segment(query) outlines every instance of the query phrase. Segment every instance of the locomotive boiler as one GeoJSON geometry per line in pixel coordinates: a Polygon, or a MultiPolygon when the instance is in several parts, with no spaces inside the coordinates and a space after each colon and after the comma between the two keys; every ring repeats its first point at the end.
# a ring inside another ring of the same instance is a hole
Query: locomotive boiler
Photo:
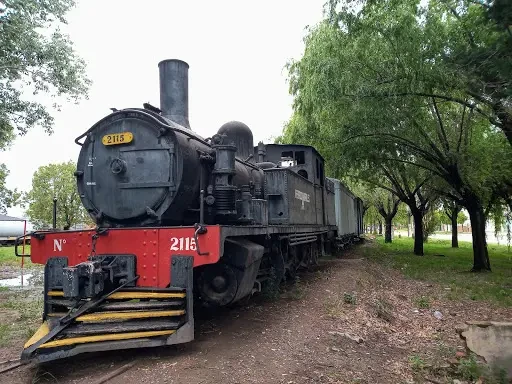
{"type": "Polygon", "coordinates": [[[204,213],[205,223],[236,222],[243,219],[245,196],[249,191],[256,198],[262,198],[263,171],[252,162],[253,142],[252,131],[242,122],[230,122],[222,126],[212,138],[204,139],[191,130],[188,117],[188,64],[179,60],[166,60],[159,63],[160,79],[160,109],[145,103],[145,108],[133,108],[116,111],[98,122],[75,141],[81,145],[76,174],[78,190],[84,206],[99,226],[106,227],[146,226],[151,225],[188,225],[200,222],[200,214],[204,213]],[[201,200],[207,205],[204,211],[200,206],[201,200]],[[204,194],[204,199],[200,199],[201,190],[204,194]]]}
{"type": "Polygon", "coordinates": [[[362,203],[339,180],[327,178],[324,173],[324,160],[314,147],[302,145],[254,144],[251,129],[241,122],[231,121],[220,127],[211,137],[203,138],[190,128],[188,113],[188,64],[180,60],[165,60],[158,63],[160,79],[160,107],[145,103],[143,107],[114,110],[75,140],[81,148],[75,173],[78,193],[84,206],[97,225],[95,229],[67,231],[37,231],[30,233],[32,262],[45,265],[43,325],[25,344],[21,360],[48,361],[87,352],[106,350],[161,346],[188,342],[194,339],[194,303],[210,306],[223,306],[235,303],[269,287],[278,286],[284,279],[293,279],[298,269],[315,264],[322,255],[358,240],[362,230],[362,203]]]}

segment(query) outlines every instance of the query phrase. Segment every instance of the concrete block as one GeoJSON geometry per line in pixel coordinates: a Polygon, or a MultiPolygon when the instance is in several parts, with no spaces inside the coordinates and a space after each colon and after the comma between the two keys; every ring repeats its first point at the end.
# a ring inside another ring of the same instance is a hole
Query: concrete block
{"type": "Polygon", "coordinates": [[[486,363],[490,366],[498,367],[506,369],[509,377],[512,377],[512,322],[476,321],[468,321],[456,327],[457,331],[463,339],[465,339],[467,348],[471,351],[485,359],[486,363]]]}

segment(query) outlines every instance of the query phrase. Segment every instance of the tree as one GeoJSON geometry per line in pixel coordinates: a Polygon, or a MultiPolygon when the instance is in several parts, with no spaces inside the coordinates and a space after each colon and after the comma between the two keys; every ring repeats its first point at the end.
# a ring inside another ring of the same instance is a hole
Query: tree
{"type": "MultiPolygon", "coordinates": [[[[303,56],[299,61],[290,63],[290,90],[294,98],[294,113],[283,134],[284,139],[291,137],[318,145],[330,160],[343,172],[380,172],[376,165],[386,165],[400,177],[400,164],[406,164],[425,173],[428,190],[447,197],[464,206],[470,215],[473,237],[474,271],[491,270],[485,237],[485,207],[492,203],[494,192],[512,179],[511,148],[497,123],[498,115],[490,106],[469,96],[467,81],[460,82],[452,64],[445,56],[453,50],[447,48],[446,41],[455,44],[457,40],[468,38],[461,23],[441,1],[431,0],[425,8],[421,8],[417,0],[376,0],[364,2],[361,10],[349,8],[349,3],[343,5],[340,11],[331,10],[326,19],[310,31],[303,56]]],[[[422,223],[417,222],[415,228],[422,228],[422,223]]],[[[417,242],[424,237],[415,235],[417,242]]],[[[414,176],[414,170],[405,174],[414,176]]]]}
{"type": "Polygon", "coordinates": [[[3,147],[12,141],[16,132],[22,135],[36,125],[43,127],[47,133],[52,133],[53,119],[46,105],[28,97],[29,94],[37,95],[43,91],[45,99],[53,99],[53,107],[60,109],[59,98],[64,97],[68,100],[78,101],[82,96],[87,97],[88,88],[91,83],[86,77],[84,61],[77,56],[68,37],[60,31],[59,27],[66,22],[65,15],[76,3],[72,0],[55,0],[51,1],[29,0],[0,0],[0,147],[3,147]]]}
{"type": "Polygon", "coordinates": [[[392,243],[392,222],[397,212],[400,201],[394,194],[388,192],[380,196],[380,198],[375,201],[375,205],[380,215],[384,218],[385,226],[385,243],[392,243]]]}
{"type": "Polygon", "coordinates": [[[400,204],[398,208],[396,216],[395,215],[394,221],[395,225],[397,225],[401,228],[407,228],[409,232],[410,220],[410,212],[406,204],[400,204]]]}
{"type": "Polygon", "coordinates": [[[388,243],[392,242],[392,223],[394,218],[398,211],[400,200],[393,194],[388,191],[388,190],[365,183],[351,181],[350,179],[343,181],[348,185],[350,190],[363,200],[363,211],[368,214],[369,221],[362,218],[367,222],[373,223],[377,222],[378,224],[379,235],[382,235],[382,221],[381,216],[384,220],[385,234],[385,242],[388,243]]]}
{"type": "Polygon", "coordinates": [[[18,189],[11,190],[6,187],[6,179],[9,173],[9,172],[5,164],[0,164],[0,214],[7,214],[7,209],[15,205],[20,197],[20,193],[16,190],[18,189]]]}
{"type": "Polygon", "coordinates": [[[91,219],[82,205],[77,189],[74,174],[77,165],[74,162],[70,161],[64,163],[42,166],[34,173],[32,181],[32,189],[28,192],[24,198],[25,204],[28,204],[27,215],[37,228],[50,228],[53,222],[53,198],[57,198],[57,228],[68,229],[74,225],[82,223],[90,223],[91,219]]]}
{"type": "Polygon", "coordinates": [[[426,211],[423,217],[423,242],[427,242],[430,235],[434,233],[439,227],[441,223],[441,213],[437,210],[435,205],[430,205],[426,211]]]}
{"type": "Polygon", "coordinates": [[[512,146],[512,111],[510,107],[510,98],[512,94],[512,3],[508,0],[439,0],[432,8],[444,16],[448,17],[448,21],[437,20],[436,25],[442,27],[442,32],[435,37],[445,39],[444,45],[439,45],[451,53],[444,55],[444,60],[450,71],[447,75],[456,75],[455,85],[466,93],[469,102],[481,109],[487,115],[490,122],[502,130],[512,146]]]}
{"type": "Polygon", "coordinates": [[[379,71],[380,65],[375,66],[375,74],[381,75],[380,87],[363,89],[366,93],[376,97],[435,98],[457,103],[477,112],[502,131],[512,146],[512,111],[510,107],[510,98],[512,94],[512,33],[511,25],[512,3],[508,0],[429,0],[423,7],[420,0],[360,0],[348,1],[332,0],[328,2],[329,23],[358,27],[370,36],[377,35],[386,40],[396,55],[396,63],[404,69],[413,64],[421,64],[412,71],[403,71],[399,78],[392,70],[387,73],[379,71]],[[417,48],[416,54],[410,55],[413,45],[417,48]],[[359,24],[360,19],[365,19],[369,23],[359,24]]]}
{"type": "Polygon", "coordinates": [[[373,234],[377,234],[382,235],[382,224],[381,217],[376,208],[373,204],[369,206],[369,207],[364,218],[365,227],[368,228],[368,231],[373,234]]]}
{"type": "Polygon", "coordinates": [[[452,248],[458,248],[458,231],[459,215],[461,214],[463,215],[461,211],[462,207],[456,201],[445,200],[443,203],[443,209],[446,216],[449,220],[449,224],[451,224],[452,232],[452,248]]]}
{"type": "Polygon", "coordinates": [[[511,229],[512,217],[512,212],[508,204],[500,203],[493,206],[489,215],[492,220],[494,224],[494,234],[499,243],[500,232],[503,230],[506,230],[507,243],[510,248],[510,243],[512,239],[511,229]]]}
{"type": "Polygon", "coordinates": [[[428,234],[425,230],[423,219],[436,197],[432,191],[425,187],[425,183],[430,179],[430,175],[426,174],[420,170],[412,168],[409,164],[404,164],[399,162],[395,162],[393,167],[387,167],[382,165],[384,175],[387,179],[390,185],[387,189],[408,206],[414,221],[414,254],[420,256],[424,254],[423,244],[428,234]]]}

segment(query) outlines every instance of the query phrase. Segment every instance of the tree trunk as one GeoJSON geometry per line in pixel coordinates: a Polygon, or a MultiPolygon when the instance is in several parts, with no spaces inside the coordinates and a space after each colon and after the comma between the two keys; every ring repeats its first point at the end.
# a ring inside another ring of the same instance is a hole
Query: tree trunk
{"type": "Polygon", "coordinates": [[[502,124],[502,130],[511,145],[512,145],[512,117],[510,113],[508,111],[509,109],[504,107],[501,105],[494,108],[498,118],[502,124]]]}
{"type": "Polygon", "coordinates": [[[392,217],[387,217],[385,220],[385,243],[391,243],[392,241],[392,217]]]}
{"type": "Polygon", "coordinates": [[[455,214],[451,216],[452,234],[452,248],[458,248],[458,237],[457,218],[457,214],[455,214]]]}
{"type": "Polygon", "coordinates": [[[485,226],[485,219],[484,210],[479,201],[473,201],[466,206],[470,216],[474,259],[472,271],[474,272],[491,271],[491,269],[486,241],[485,226]]]}
{"type": "Polygon", "coordinates": [[[382,227],[382,221],[377,222],[379,223],[379,235],[382,235],[383,227],[382,229],[383,225],[382,227]]]}
{"type": "Polygon", "coordinates": [[[424,256],[423,239],[423,215],[421,211],[417,209],[411,211],[412,212],[414,223],[414,254],[420,256],[424,256]]]}

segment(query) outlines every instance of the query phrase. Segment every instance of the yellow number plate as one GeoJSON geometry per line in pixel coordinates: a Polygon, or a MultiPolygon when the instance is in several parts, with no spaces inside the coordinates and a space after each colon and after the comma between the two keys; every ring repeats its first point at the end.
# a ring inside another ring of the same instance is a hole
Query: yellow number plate
{"type": "Polygon", "coordinates": [[[103,136],[102,141],[103,145],[115,145],[129,143],[133,140],[133,134],[129,132],[126,132],[122,133],[110,134],[103,136]]]}

